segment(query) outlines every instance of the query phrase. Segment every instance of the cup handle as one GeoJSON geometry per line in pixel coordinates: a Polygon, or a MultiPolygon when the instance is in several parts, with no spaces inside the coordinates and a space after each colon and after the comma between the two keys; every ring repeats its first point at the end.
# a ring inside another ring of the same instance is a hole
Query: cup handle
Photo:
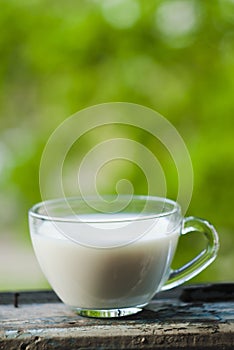
{"type": "Polygon", "coordinates": [[[196,233],[202,233],[206,237],[207,241],[206,248],[202,251],[193,259],[178,269],[170,271],[169,277],[165,285],[162,286],[161,291],[165,291],[178,286],[189,280],[197,275],[209,265],[213,262],[216,257],[219,247],[219,240],[218,235],[215,229],[209,222],[199,218],[193,217],[188,217],[184,219],[182,232],[181,233],[182,236],[187,234],[196,233]]]}

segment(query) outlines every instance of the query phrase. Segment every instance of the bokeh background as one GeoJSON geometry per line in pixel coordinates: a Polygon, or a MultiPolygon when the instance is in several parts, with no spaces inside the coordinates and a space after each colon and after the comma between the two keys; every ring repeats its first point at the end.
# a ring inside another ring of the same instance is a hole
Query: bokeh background
{"type": "MultiPolygon", "coordinates": [[[[189,150],[194,170],[194,188],[191,203],[187,213],[206,218],[213,223],[219,232],[221,245],[218,259],[192,282],[233,281],[234,276],[233,269],[234,264],[233,245],[234,219],[233,209],[234,191],[234,135],[234,0],[203,1],[199,0],[59,0],[0,0],[0,290],[31,289],[48,288],[47,284],[35,260],[30,241],[27,220],[28,209],[35,203],[41,200],[38,175],[41,155],[49,136],[58,125],[72,114],[86,107],[106,102],[122,101],[141,104],[156,110],[170,121],[182,136],[189,150]]],[[[177,188],[176,174],[162,146],[145,134],[131,128],[117,130],[112,128],[98,131],[96,135],[91,133],[73,150],[78,158],[89,148],[93,141],[123,135],[142,142],[160,158],[168,179],[168,196],[174,199],[177,188]]],[[[135,168],[128,170],[126,164],[119,165],[115,169],[121,169],[121,176],[127,173],[136,193],[145,193],[147,189],[142,174],[135,168]]],[[[199,245],[195,240],[184,240],[174,264],[178,265],[192,257],[199,245]]],[[[107,176],[101,190],[108,193],[115,190],[113,177],[107,176]]]]}

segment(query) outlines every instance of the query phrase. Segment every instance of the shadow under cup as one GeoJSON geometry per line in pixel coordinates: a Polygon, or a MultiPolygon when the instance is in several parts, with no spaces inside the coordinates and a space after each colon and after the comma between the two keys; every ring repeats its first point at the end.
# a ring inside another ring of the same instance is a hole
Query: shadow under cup
{"type": "Polygon", "coordinates": [[[80,315],[94,317],[118,317],[133,314],[142,310],[157,292],[178,286],[196,275],[204,269],[215,259],[218,249],[218,236],[213,226],[206,221],[194,217],[182,218],[180,207],[176,202],[164,198],[144,196],[127,196],[121,195],[117,197],[111,196],[102,197],[72,198],[57,199],[36,204],[29,212],[29,221],[31,237],[35,253],[42,270],[52,287],[63,302],[75,308],[80,315]],[[179,236],[194,233],[203,233],[206,238],[206,246],[200,254],[188,263],[177,270],[171,270],[171,263],[175,253],[179,236]]]}

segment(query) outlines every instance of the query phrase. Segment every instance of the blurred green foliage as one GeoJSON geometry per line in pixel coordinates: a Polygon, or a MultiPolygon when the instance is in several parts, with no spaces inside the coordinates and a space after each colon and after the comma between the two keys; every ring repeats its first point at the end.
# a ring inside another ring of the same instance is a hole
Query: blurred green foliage
{"type": "MultiPolygon", "coordinates": [[[[187,214],[205,217],[215,225],[220,234],[221,246],[219,257],[216,262],[195,280],[200,281],[217,281],[233,279],[233,242],[234,220],[231,204],[234,198],[234,144],[233,135],[234,121],[233,117],[234,109],[233,99],[234,91],[234,2],[230,0],[203,1],[199,0],[92,0],[77,1],[73,0],[0,0],[0,197],[0,238],[9,234],[14,240],[28,242],[27,211],[35,203],[41,200],[38,177],[41,154],[49,136],[58,125],[72,114],[85,107],[105,102],[122,101],[137,103],[150,107],[165,116],[177,129],[183,138],[190,153],[194,169],[194,188],[192,200],[187,214]]],[[[177,184],[175,170],[167,160],[163,164],[168,177],[168,197],[174,197],[177,184]]],[[[126,134],[138,140],[143,140],[151,150],[162,147],[137,130],[119,130],[118,135],[126,134]]],[[[132,168],[130,176],[138,193],[146,191],[141,172],[132,168]]],[[[188,240],[181,249],[183,259],[188,260],[196,243],[188,240]]],[[[115,180],[111,179],[107,187],[110,192],[115,180]]],[[[89,145],[84,144],[81,154],[89,145]]],[[[183,260],[178,256],[177,264],[183,260]]],[[[108,138],[112,135],[107,129],[108,138]]]]}

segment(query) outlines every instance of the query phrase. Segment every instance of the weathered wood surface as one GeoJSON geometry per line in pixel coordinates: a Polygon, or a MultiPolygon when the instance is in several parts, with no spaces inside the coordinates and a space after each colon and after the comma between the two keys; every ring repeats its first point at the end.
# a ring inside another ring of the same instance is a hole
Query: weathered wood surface
{"type": "Polygon", "coordinates": [[[234,284],[224,284],[220,285],[213,285],[186,287],[169,292],[161,293],[148,305],[147,309],[136,315],[119,319],[101,319],[83,318],[75,314],[75,312],[60,302],[53,292],[38,292],[0,293],[0,349],[18,349],[23,350],[56,349],[60,350],[69,349],[180,349],[234,349],[234,284]]]}

